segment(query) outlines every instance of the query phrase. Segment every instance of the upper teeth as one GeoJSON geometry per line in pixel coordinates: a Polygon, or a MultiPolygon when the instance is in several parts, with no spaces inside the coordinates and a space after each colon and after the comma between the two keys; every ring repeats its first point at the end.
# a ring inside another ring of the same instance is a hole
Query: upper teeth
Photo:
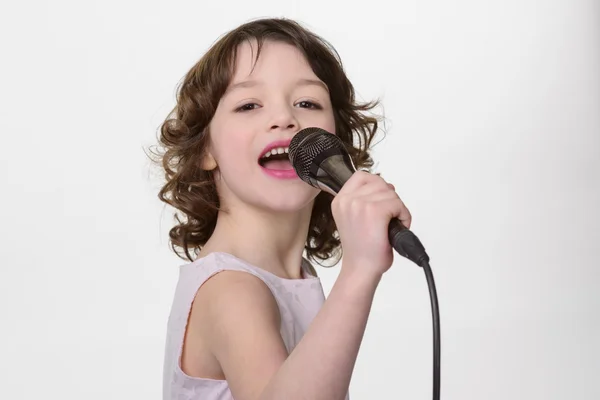
{"type": "Polygon", "coordinates": [[[272,155],[279,154],[287,153],[289,152],[289,148],[287,147],[277,147],[279,148],[274,148],[269,151],[262,156],[262,158],[266,158],[272,155]]]}

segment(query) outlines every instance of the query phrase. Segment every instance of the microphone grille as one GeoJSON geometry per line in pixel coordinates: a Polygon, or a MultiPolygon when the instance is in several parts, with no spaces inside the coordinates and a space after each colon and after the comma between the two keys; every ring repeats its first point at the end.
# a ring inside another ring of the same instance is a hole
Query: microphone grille
{"type": "Polygon", "coordinates": [[[299,177],[304,181],[314,186],[310,174],[310,168],[316,156],[326,150],[337,148],[345,151],[344,143],[337,136],[326,131],[320,128],[305,128],[296,134],[291,141],[289,147],[289,158],[291,163],[299,177]]]}

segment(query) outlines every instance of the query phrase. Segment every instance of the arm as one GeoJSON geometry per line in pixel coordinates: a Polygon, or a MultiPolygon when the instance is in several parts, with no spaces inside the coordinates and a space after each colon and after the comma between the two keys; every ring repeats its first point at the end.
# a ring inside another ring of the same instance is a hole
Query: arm
{"type": "Polygon", "coordinates": [[[342,270],[326,301],[302,339],[269,383],[261,399],[314,399],[343,400],[347,393],[355,363],[366,326],[375,291],[379,280],[371,277],[348,276],[342,270]]]}
{"type": "Polygon", "coordinates": [[[268,289],[257,278],[250,276],[242,279],[254,279],[259,282],[244,282],[237,287],[222,285],[223,291],[212,292],[220,301],[207,303],[213,310],[208,321],[210,327],[207,333],[213,354],[217,358],[230,385],[234,397],[239,400],[326,400],[341,400],[345,397],[364,332],[376,288],[383,274],[390,268],[393,261],[393,253],[388,237],[388,226],[391,218],[399,218],[409,228],[411,219],[410,214],[392,187],[380,177],[358,170],[344,185],[332,202],[332,211],[344,250],[344,260],[340,274],[328,298],[302,339],[287,359],[279,332],[276,304],[268,289]]]}
{"type": "Polygon", "coordinates": [[[218,274],[205,283],[196,298],[195,304],[202,312],[198,314],[202,328],[201,332],[221,366],[234,397],[239,400],[302,399],[318,400],[323,399],[332,400],[345,398],[364,332],[374,293],[379,280],[371,277],[345,274],[343,269],[327,300],[300,342],[288,357],[279,332],[280,328],[279,313],[276,303],[269,290],[260,279],[248,274],[230,271],[218,274]]]}

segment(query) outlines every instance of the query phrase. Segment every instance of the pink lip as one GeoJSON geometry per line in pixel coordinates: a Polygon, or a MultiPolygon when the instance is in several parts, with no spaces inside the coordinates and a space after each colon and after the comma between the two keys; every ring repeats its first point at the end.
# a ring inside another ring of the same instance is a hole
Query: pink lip
{"type": "MultiPolygon", "coordinates": [[[[280,179],[297,179],[298,177],[297,173],[293,168],[286,170],[278,170],[268,169],[263,167],[259,165],[264,173],[272,177],[280,179]]],[[[275,148],[284,147],[288,147],[291,142],[291,139],[285,139],[283,140],[279,140],[272,142],[266,146],[260,154],[259,159],[265,154],[269,151],[275,148]]]]}
{"type": "Polygon", "coordinates": [[[266,153],[274,148],[283,147],[289,147],[290,142],[291,144],[291,139],[287,139],[283,140],[279,140],[272,142],[265,147],[261,153],[259,157],[259,159],[266,153]]]}

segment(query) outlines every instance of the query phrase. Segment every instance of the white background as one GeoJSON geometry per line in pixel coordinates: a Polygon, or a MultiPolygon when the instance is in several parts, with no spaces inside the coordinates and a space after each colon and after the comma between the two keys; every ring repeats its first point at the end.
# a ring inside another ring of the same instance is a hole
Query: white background
{"type": "MultiPolygon", "coordinates": [[[[413,1],[326,2],[322,1],[109,1],[4,2],[0,8],[0,191],[0,399],[159,399],[166,320],[181,260],[169,251],[167,232],[172,224],[171,212],[156,199],[161,177],[151,170],[143,149],[154,143],[158,127],[173,105],[176,84],[218,36],[247,20],[267,15],[297,18],[336,46],[361,99],[383,98],[388,136],[375,149],[378,171],[396,187],[414,215],[413,230],[428,248],[439,292],[442,326],[442,398],[459,400],[552,399],[599,399],[600,355],[600,2],[591,0],[413,1]]],[[[380,286],[351,385],[352,399],[431,399],[431,320],[427,288],[422,270],[399,258],[380,286]]],[[[327,293],[340,269],[318,269],[327,293]]]]}

